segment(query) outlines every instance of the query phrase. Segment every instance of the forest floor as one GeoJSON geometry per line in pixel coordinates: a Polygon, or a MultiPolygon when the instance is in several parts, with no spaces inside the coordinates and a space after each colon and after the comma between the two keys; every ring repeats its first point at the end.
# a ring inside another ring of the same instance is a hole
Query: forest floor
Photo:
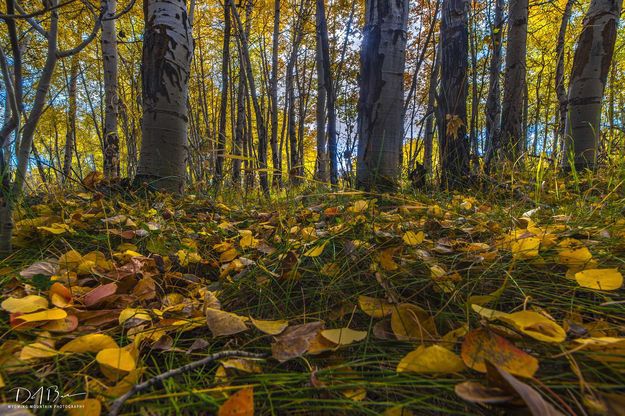
{"type": "MultiPolygon", "coordinates": [[[[120,414],[218,414],[222,415],[283,414],[445,415],[504,414],[526,407],[535,415],[625,414],[625,293],[620,272],[625,261],[624,183],[607,179],[578,178],[566,185],[553,178],[540,186],[503,187],[485,192],[378,195],[323,190],[285,191],[270,202],[233,192],[217,199],[197,193],[179,199],[163,195],[105,189],[31,196],[20,211],[15,231],[16,252],[0,262],[1,322],[0,358],[1,402],[15,404],[17,392],[25,405],[79,404],[72,414],[108,414],[113,399],[129,391],[131,385],[224,350],[260,354],[261,359],[231,355],[177,375],[129,397],[120,414]],[[55,385],[64,399],[37,396],[36,389],[53,390],[55,385]]],[[[29,410],[38,414],[63,414],[63,409],[29,410]]]]}

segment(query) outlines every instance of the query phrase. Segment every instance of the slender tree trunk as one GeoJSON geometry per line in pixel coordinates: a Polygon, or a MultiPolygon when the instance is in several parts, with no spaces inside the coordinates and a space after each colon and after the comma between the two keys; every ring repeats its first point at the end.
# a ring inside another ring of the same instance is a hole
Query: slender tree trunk
{"type": "Polygon", "coordinates": [[[267,197],[270,193],[267,171],[267,140],[265,124],[265,119],[262,108],[259,102],[257,92],[256,85],[252,70],[251,60],[249,54],[249,48],[247,34],[244,30],[237,9],[231,1],[231,8],[237,24],[237,29],[241,44],[241,50],[244,60],[244,66],[247,80],[247,84],[249,88],[249,95],[251,99],[256,117],[256,123],[258,138],[258,148],[259,176],[261,189],[267,197]]]}
{"type": "Polygon", "coordinates": [[[441,165],[441,186],[445,188],[456,188],[466,182],[466,176],[469,172],[469,145],[466,135],[467,110],[466,106],[468,91],[468,0],[443,0],[440,41],[442,49],[441,54],[441,91],[438,97],[439,146],[441,165]]]}
{"type": "MultiPolygon", "coordinates": [[[[326,92],[327,128],[328,126],[327,137],[327,150],[330,168],[330,181],[332,185],[338,185],[338,165],[337,142],[336,121],[335,98],[334,85],[332,75],[327,24],[325,9],[325,0],[316,0],[316,11],[317,35],[321,48],[321,54],[323,66],[324,86],[326,92]]],[[[405,35],[403,41],[405,49],[405,35]]],[[[401,53],[406,53],[403,49],[401,53]]],[[[402,73],[403,71],[403,62],[402,64],[402,73]]]]}
{"type": "MultiPolygon", "coordinates": [[[[319,33],[317,33],[316,56],[317,84],[316,117],[316,148],[317,152],[316,171],[316,180],[323,182],[329,182],[328,167],[327,142],[326,125],[326,103],[327,99],[326,94],[324,69],[321,42],[319,33]]],[[[319,14],[317,14],[317,19],[319,18],[319,14]]]]}
{"type": "Polygon", "coordinates": [[[556,67],[555,82],[556,90],[559,106],[559,112],[558,110],[559,120],[556,141],[556,149],[559,149],[558,143],[564,144],[564,138],[566,121],[567,107],[567,95],[564,77],[565,65],[565,56],[564,51],[566,39],[566,34],[572,11],[573,6],[576,0],[568,0],[563,14],[557,39],[556,50],[556,67]]]}
{"type": "Polygon", "coordinates": [[[223,179],[223,169],[226,145],[227,112],[228,104],[229,71],[230,49],[231,23],[230,0],[225,0],[224,5],[224,28],[222,56],[221,79],[221,92],[217,148],[215,168],[214,183],[217,188],[221,187],[223,179]]]}
{"type": "Polygon", "coordinates": [[[486,164],[489,165],[494,151],[498,146],[497,140],[499,135],[499,126],[501,114],[501,105],[500,100],[501,96],[500,87],[500,78],[502,51],[503,13],[505,0],[496,0],[495,4],[494,17],[491,29],[491,43],[492,51],[489,69],[489,89],[486,104],[486,164]]]}
{"type": "Polygon", "coordinates": [[[596,163],[597,149],[601,132],[601,108],[606,83],[614,51],[618,23],[623,0],[592,0],[585,17],[582,32],[579,39],[573,62],[570,83],[564,154],[562,162],[565,168],[570,167],[569,151],[571,155],[573,163],[577,169],[594,168],[596,163]]]}
{"type": "Polygon", "coordinates": [[[281,163],[281,157],[278,148],[278,78],[280,23],[280,0],[274,0],[274,21],[272,45],[271,78],[270,82],[271,114],[271,132],[270,143],[272,151],[273,177],[272,182],[273,186],[282,186],[282,181],[281,176],[282,172],[281,163]]]}
{"type": "Polygon", "coordinates": [[[232,180],[235,187],[241,187],[241,171],[242,161],[238,157],[243,154],[245,122],[245,77],[242,66],[242,58],[239,56],[239,77],[237,89],[236,108],[236,116],[233,152],[234,157],[232,164],[232,180]]]}
{"type": "Polygon", "coordinates": [[[102,7],[106,9],[102,25],[101,45],[102,49],[105,99],[104,133],[103,164],[103,169],[105,176],[109,179],[117,178],[120,174],[119,140],[118,129],[118,71],[117,36],[115,19],[112,19],[116,12],[116,0],[102,0],[102,7]]]}
{"type": "Polygon", "coordinates": [[[361,72],[358,123],[359,136],[357,174],[357,186],[362,189],[393,190],[397,188],[401,170],[401,157],[403,138],[403,104],[406,36],[409,5],[407,0],[368,0],[366,3],[364,36],[361,53],[361,72]]]}
{"type": "Polygon", "coordinates": [[[188,121],[187,108],[188,84],[193,48],[192,36],[185,0],[144,0],[144,11],[145,25],[142,68],[143,86],[143,120],[142,131],[143,135],[137,177],[150,181],[155,188],[171,192],[182,193],[184,186],[187,156],[187,127],[188,121]]]}
{"type": "Polygon", "coordinates": [[[509,8],[507,45],[503,94],[501,137],[501,155],[505,160],[516,161],[524,147],[525,140],[523,124],[524,104],[524,96],[526,89],[526,55],[528,11],[528,0],[509,0],[509,8]]]}
{"type": "Polygon", "coordinates": [[[76,144],[76,123],[77,101],[76,97],[78,73],[80,66],[78,56],[79,58],[79,53],[72,56],[68,89],[68,107],[66,139],[64,149],[63,178],[63,183],[65,183],[71,174],[71,165],[73,156],[74,148],[76,144]]]}
{"type": "Polygon", "coordinates": [[[439,43],[434,50],[434,61],[432,65],[429,81],[428,92],[428,97],[427,116],[425,125],[424,142],[424,167],[428,175],[432,175],[433,157],[433,150],[434,128],[436,96],[436,91],[440,72],[441,52],[441,44],[439,43]]]}

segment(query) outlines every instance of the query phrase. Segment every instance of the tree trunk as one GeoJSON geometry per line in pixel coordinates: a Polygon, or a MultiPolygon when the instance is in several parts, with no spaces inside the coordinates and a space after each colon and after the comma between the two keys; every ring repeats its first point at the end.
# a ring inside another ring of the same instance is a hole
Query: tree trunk
{"type": "Polygon", "coordinates": [[[495,14],[491,29],[491,41],[492,53],[489,68],[489,89],[486,104],[486,162],[488,167],[491,160],[494,150],[498,147],[497,140],[499,133],[498,132],[501,114],[501,106],[500,99],[501,95],[500,86],[500,78],[502,49],[503,11],[506,0],[496,0],[494,13],[495,14]]]}
{"type": "Polygon", "coordinates": [[[78,73],[80,67],[78,58],[79,54],[72,55],[69,84],[68,87],[68,108],[66,139],[64,149],[63,178],[63,183],[65,183],[71,174],[71,164],[73,156],[74,148],[76,144],[76,123],[77,101],[76,97],[78,73]]]}
{"type": "Polygon", "coordinates": [[[501,155],[505,160],[516,161],[524,147],[525,141],[523,124],[524,96],[526,89],[526,54],[528,11],[528,0],[509,0],[509,8],[507,46],[505,65],[505,71],[502,112],[501,139],[501,155]]]}
{"type": "Polygon", "coordinates": [[[601,127],[600,125],[602,101],[608,74],[613,56],[618,22],[622,4],[622,0],[592,0],[584,20],[582,32],[580,36],[574,57],[570,82],[566,128],[565,145],[562,163],[566,169],[571,161],[577,169],[594,168],[601,127]],[[572,157],[569,161],[569,152],[572,157]]]}
{"type": "Polygon", "coordinates": [[[401,155],[403,139],[403,109],[405,54],[408,11],[408,0],[367,0],[364,36],[361,53],[361,72],[358,123],[359,137],[357,171],[357,187],[367,190],[393,190],[397,188],[401,170],[401,155]]]}
{"type": "Polygon", "coordinates": [[[563,14],[557,39],[556,50],[556,67],[555,82],[556,90],[559,106],[559,120],[556,141],[556,149],[559,149],[558,143],[564,144],[564,138],[566,121],[567,107],[567,95],[564,77],[565,65],[565,56],[564,51],[566,39],[566,34],[573,7],[575,0],[568,0],[563,14]]]}
{"type": "Polygon", "coordinates": [[[432,175],[433,157],[434,122],[435,117],[436,91],[440,72],[441,52],[441,45],[439,41],[434,50],[434,60],[430,75],[428,91],[428,98],[427,117],[425,125],[424,142],[424,167],[428,175],[432,175]]]}
{"type": "MultiPolygon", "coordinates": [[[[327,142],[326,125],[326,103],[327,99],[326,94],[324,69],[320,34],[317,32],[316,57],[317,83],[316,118],[316,146],[317,154],[315,179],[324,183],[329,181],[328,168],[327,142]]],[[[317,12],[317,19],[319,19],[319,15],[317,12]]]]}
{"type": "Polygon", "coordinates": [[[116,0],[102,0],[102,8],[107,8],[103,16],[101,42],[103,62],[105,101],[104,134],[103,163],[103,170],[106,178],[111,179],[119,177],[120,173],[119,141],[118,128],[118,60],[116,36],[117,36],[115,19],[111,18],[116,14],[116,0]]]}
{"type": "Polygon", "coordinates": [[[271,130],[270,143],[272,152],[273,177],[272,182],[273,186],[282,186],[281,171],[281,156],[278,150],[278,78],[280,23],[280,0],[274,0],[274,21],[272,45],[271,79],[270,82],[271,114],[271,130]]]}
{"type": "Polygon", "coordinates": [[[443,0],[440,41],[442,49],[441,54],[441,91],[438,97],[439,146],[441,165],[441,186],[445,188],[456,188],[465,183],[469,168],[469,145],[466,134],[468,82],[467,78],[468,72],[468,0],[443,0]]]}
{"type": "Polygon", "coordinates": [[[256,117],[256,126],[258,137],[258,147],[259,177],[261,189],[267,197],[270,193],[267,171],[267,141],[265,123],[265,118],[263,114],[263,110],[258,100],[256,85],[252,70],[251,60],[249,55],[248,34],[243,28],[240,17],[233,2],[231,2],[231,9],[234,15],[241,45],[240,49],[244,60],[244,68],[247,80],[247,84],[249,88],[249,92],[256,117]]]}
{"type": "Polygon", "coordinates": [[[224,27],[221,74],[221,91],[217,146],[214,181],[215,186],[220,189],[223,179],[223,169],[226,145],[227,110],[228,106],[229,70],[231,25],[230,0],[225,0],[224,5],[224,27]]]}
{"type": "MultiPolygon", "coordinates": [[[[330,171],[330,181],[332,185],[338,185],[338,166],[337,143],[336,121],[335,96],[331,65],[327,24],[325,9],[325,0],[316,0],[316,16],[317,36],[320,43],[323,68],[323,72],[327,115],[327,155],[329,159],[330,171]]],[[[403,43],[402,54],[405,54],[405,36],[403,36],[403,43]]],[[[404,64],[402,60],[402,74],[404,64]]]]}
{"type": "Polygon", "coordinates": [[[187,125],[188,121],[187,108],[188,84],[193,48],[192,36],[185,0],[144,0],[144,13],[145,25],[142,70],[143,94],[143,109],[142,142],[137,177],[149,181],[157,189],[179,193],[183,191],[186,170],[187,150],[187,125]]]}

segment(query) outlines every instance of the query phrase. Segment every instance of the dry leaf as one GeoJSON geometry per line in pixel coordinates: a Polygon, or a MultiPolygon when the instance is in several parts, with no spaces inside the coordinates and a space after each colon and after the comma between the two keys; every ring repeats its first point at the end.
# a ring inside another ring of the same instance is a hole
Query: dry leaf
{"type": "Polygon", "coordinates": [[[418,340],[422,342],[426,340],[430,340],[438,338],[438,334],[434,320],[426,311],[416,305],[408,304],[401,304],[392,310],[391,325],[394,335],[400,340],[418,340]]]}
{"type": "Polygon", "coordinates": [[[245,318],[235,314],[211,308],[206,308],[205,314],[209,328],[214,337],[233,335],[247,330],[248,328],[245,323],[245,318]]]}
{"type": "Polygon", "coordinates": [[[425,346],[421,345],[415,350],[411,352],[402,358],[397,367],[397,372],[434,373],[446,374],[455,373],[462,371],[466,368],[461,358],[449,350],[439,345],[425,346]]]}
{"type": "Polygon", "coordinates": [[[285,320],[270,321],[268,320],[257,320],[250,317],[251,322],[257,329],[266,334],[273,335],[277,335],[283,332],[286,327],[288,326],[289,322],[285,320]]]}
{"type": "Polygon", "coordinates": [[[368,333],[365,331],[359,331],[353,330],[349,328],[342,328],[338,329],[330,329],[321,331],[321,335],[327,340],[335,344],[342,346],[348,345],[357,342],[361,341],[367,337],[368,333]]]}
{"type": "Polygon", "coordinates": [[[358,296],[358,303],[360,307],[363,312],[371,317],[376,318],[383,318],[391,314],[395,306],[385,300],[366,296],[358,296]]]}
{"type": "Polygon", "coordinates": [[[218,412],[218,416],[254,416],[254,394],[253,387],[248,387],[238,391],[229,397],[221,406],[218,412]]]}

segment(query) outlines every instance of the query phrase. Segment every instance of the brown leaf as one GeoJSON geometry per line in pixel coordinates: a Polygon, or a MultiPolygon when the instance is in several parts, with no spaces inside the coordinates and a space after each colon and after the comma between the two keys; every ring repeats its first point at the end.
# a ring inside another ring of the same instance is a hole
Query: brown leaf
{"type": "Polygon", "coordinates": [[[117,290],[117,285],[114,283],[110,283],[108,284],[102,285],[95,288],[86,294],[83,298],[83,302],[85,306],[90,307],[94,306],[105,300],[107,298],[115,294],[117,290]]]}
{"type": "Polygon", "coordinates": [[[498,377],[498,384],[506,391],[516,393],[524,402],[533,416],[565,416],[548,402],[533,388],[517,379],[505,370],[487,362],[489,376],[498,377]]]}
{"type": "Polygon", "coordinates": [[[206,308],[205,314],[207,319],[207,323],[214,337],[233,335],[247,330],[248,328],[245,323],[245,318],[232,313],[210,308],[206,308]]]}
{"type": "Polygon", "coordinates": [[[307,351],[312,340],[316,337],[323,327],[324,323],[320,321],[288,327],[282,334],[276,337],[276,341],[272,345],[272,354],[275,359],[281,362],[284,362],[302,355],[307,351]]]}
{"type": "Polygon", "coordinates": [[[456,394],[464,400],[475,403],[486,404],[493,404],[504,403],[512,401],[515,397],[501,389],[496,387],[489,387],[485,386],[480,383],[471,381],[467,381],[456,385],[454,390],[456,394]]]}

